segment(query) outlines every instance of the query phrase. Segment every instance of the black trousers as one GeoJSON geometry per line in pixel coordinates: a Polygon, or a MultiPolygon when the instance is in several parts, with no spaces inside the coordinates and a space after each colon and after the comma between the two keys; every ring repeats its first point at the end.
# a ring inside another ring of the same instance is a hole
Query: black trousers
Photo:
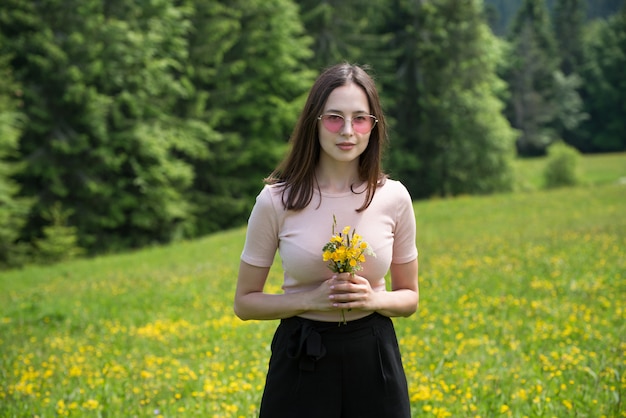
{"type": "Polygon", "coordinates": [[[377,313],[345,324],[313,321],[297,317],[282,320],[276,331],[271,345],[272,353],[260,410],[260,418],[410,418],[410,408],[406,378],[403,368],[396,336],[392,320],[377,313]]]}

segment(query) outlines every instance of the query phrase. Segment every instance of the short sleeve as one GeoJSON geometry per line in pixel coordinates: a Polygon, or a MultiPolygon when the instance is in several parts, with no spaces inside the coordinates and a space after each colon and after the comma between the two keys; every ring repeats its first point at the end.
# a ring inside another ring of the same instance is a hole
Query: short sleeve
{"type": "Polygon", "coordinates": [[[409,262],[417,258],[418,252],[416,245],[416,220],[411,197],[407,189],[402,184],[398,184],[397,197],[398,202],[397,207],[394,237],[392,263],[401,264],[409,262]]]}
{"type": "Polygon", "coordinates": [[[265,186],[257,197],[249,218],[247,227],[246,238],[243,251],[241,256],[241,260],[251,265],[262,267],[271,267],[278,247],[279,221],[279,217],[274,204],[271,186],[265,186]]]}

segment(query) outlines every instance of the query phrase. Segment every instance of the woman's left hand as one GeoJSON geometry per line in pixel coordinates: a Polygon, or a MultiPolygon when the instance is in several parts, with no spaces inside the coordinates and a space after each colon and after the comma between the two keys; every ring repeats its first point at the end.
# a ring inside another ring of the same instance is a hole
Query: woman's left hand
{"type": "Polygon", "coordinates": [[[338,273],[333,277],[330,288],[331,290],[329,297],[333,302],[334,306],[340,309],[351,309],[370,310],[372,311],[376,309],[374,305],[375,297],[375,293],[372,288],[370,282],[364,277],[348,273],[338,273]]]}

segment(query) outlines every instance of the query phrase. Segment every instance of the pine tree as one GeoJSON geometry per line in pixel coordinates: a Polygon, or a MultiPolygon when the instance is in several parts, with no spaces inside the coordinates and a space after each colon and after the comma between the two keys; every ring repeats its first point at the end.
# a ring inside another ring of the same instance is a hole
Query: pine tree
{"type": "Polygon", "coordinates": [[[309,62],[312,69],[319,70],[340,62],[349,62],[369,65],[374,68],[374,64],[379,64],[383,57],[372,52],[378,48],[384,47],[388,39],[377,34],[375,29],[384,17],[389,6],[387,0],[381,0],[364,2],[359,0],[297,0],[300,10],[300,15],[307,34],[313,38],[312,48],[313,54],[309,62]]]}
{"type": "Polygon", "coordinates": [[[521,131],[517,144],[518,153],[522,155],[539,155],[544,153],[548,145],[557,139],[553,124],[557,114],[556,104],[552,100],[555,91],[554,76],[559,64],[547,10],[543,0],[525,0],[516,16],[510,36],[511,48],[504,76],[509,85],[510,93],[507,109],[507,115],[513,127],[521,131]]]}
{"type": "Polygon", "coordinates": [[[210,144],[207,159],[194,161],[195,172],[193,200],[198,229],[201,234],[243,223],[265,178],[282,157],[306,93],[317,72],[306,69],[304,62],[310,58],[309,38],[305,36],[295,4],[290,0],[268,2],[263,0],[243,1],[218,1],[190,0],[189,4],[193,8],[188,71],[190,80],[196,91],[189,99],[188,107],[193,110],[193,117],[209,121],[210,128],[218,134],[210,144]]]}
{"type": "MultiPolygon", "coordinates": [[[[515,134],[502,114],[503,104],[498,97],[504,89],[504,83],[496,76],[496,69],[501,57],[502,48],[485,23],[480,0],[460,3],[452,0],[425,2],[416,8],[409,1],[403,4],[410,9],[397,9],[406,19],[395,44],[403,48],[396,52],[398,60],[394,92],[396,101],[390,112],[396,121],[393,134],[389,168],[405,182],[415,197],[428,197],[432,195],[456,195],[464,193],[486,193],[511,188],[510,161],[512,157],[515,134]]],[[[385,85],[386,92],[393,88],[385,85]]]]}
{"type": "Polygon", "coordinates": [[[46,264],[50,264],[61,261],[75,258],[83,254],[84,250],[77,245],[77,227],[67,225],[67,220],[70,214],[71,210],[64,210],[59,202],[55,202],[44,214],[44,216],[49,224],[43,228],[43,238],[39,238],[35,239],[34,244],[36,251],[35,257],[38,262],[46,264]]]}
{"type": "Polygon", "coordinates": [[[580,76],[581,67],[583,63],[583,30],[586,5],[584,0],[557,0],[554,10],[554,30],[560,62],[560,70],[555,73],[555,95],[553,99],[557,107],[557,112],[554,125],[559,137],[569,144],[575,144],[580,142],[581,132],[579,128],[580,124],[588,118],[588,114],[584,112],[583,101],[580,95],[582,87],[582,80],[580,76]]]}
{"type": "Polygon", "coordinates": [[[584,0],[557,0],[554,11],[554,22],[555,36],[559,54],[561,71],[567,76],[573,73],[578,73],[582,61],[583,29],[585,17],[585,9],[586,5],[584,0]]]}
{"type": "MultiPolygon", "coordinates": [[[[31,199],[19,196],[20,186],[13,178],[22,168],[18,145],[18,140],[24,125],[24,116],[20,111],[22,89],[14,80],[8,64],[10,57],[0,54],[0,269],[18,266],[24,262],[30,248],[18,242],[21,230],[26,221],[31,203],[31,199]]],[[[0,38],[0,43],[4,44],[0,38]]]]}
{"type": "Polygon", "coordinates": [[[610,152],[626,150],[626,86],[626,78],[623,73],[626,66],[626,4],[620,13],[605,20],[597,20],[588,27],[584,42],[584,49],[585,63],[581,71],[583,79],[583,94],[585,98],[585,110],[591,117],[580,126],[583,133],[579,143],[575,144],[577,148],[585,152],[610,152]]]}
{"type": "Polygon", "coordinates": [[[8,0],[0,5],[0,15],[8,17],[0,29],[7,38],[16,78],[24,85],[24,112],[29,120],[20,139],[20,149],[28,163],[20,178],[25,194],[37,197],[24,238],[32,241],[40,236],[48,223],[44,212],[57,200],[65,208],[72,210],[67,224],[77,228],[80,245],[93,250],[118,249],[168,241],[180,234],[180,228],[189,215],[189,206],[184,194],[193,180],[193,170],[180,156],[193,147],[180,132],[188,131],[185,123],[171,117],[177,98],[188,94],[188,89],[179,76],[186,58],[186,37],[189,26],[182,9],[175,8],[172,1],[130,3],[123,1],[73,1],[23,2],[8,0]]]}

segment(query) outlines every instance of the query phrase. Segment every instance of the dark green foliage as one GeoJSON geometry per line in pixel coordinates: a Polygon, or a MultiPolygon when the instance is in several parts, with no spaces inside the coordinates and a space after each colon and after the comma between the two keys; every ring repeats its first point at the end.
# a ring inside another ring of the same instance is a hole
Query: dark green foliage
{"type": "Polygon", "coordinates": [[[11,66],[24,86],[24,111],[29,121],[20,138],[20,150],[28,164],[19,177],[23,195],[36,197],[23,237],[30,242],[42,236],[46,227],[45,210],[57,201],[70,210],[67,225],[77,228],[79,243],[94,252],[135,247],[201,234],[244,222],[261,182],[280,159],[304,95],[316,73],[303,69],[310,52],[293,2],[193,2],[178,4],[169,0],[136,3],[84,1],[27,3],[9,0],[0,6],[1,32],[11,40],[2,46],[4,52],[12,54],[11,66]]]}
{"type": "Polygon", "coordinates": [[[193,29],[190,44],[189,65],[189,78],[196,88],[193,107],[196,116],[209,121],[213,129],[221,133],[221,140],[211,146],[209,159],[196,163],[193,198],[199,234],[203,234],[242,223],[246,220],[256,195],[263,185],[262,180],[271,172],[283,155],[290,134],[302,105],[304,97],[317,73],[306,69],[304,62],[310,57],[309,40],[305,35],[294,4],[287,0],[268,2],[263,0],[210,2],[192,1],[195,12],[192,18],[193,29]]]}
{"type": "Polygon", "coordinates": [[[581,126],[582,134],[574,145],[583,152],[609,152],[626,150],[626,79],[625,75],[626,63],[626,4],[621,12],[605,21],[598,21],[589,26],[584,43],[585,62],[581,70],[583,81],[582,93],[584,98],[585,110],[591,117],[581,126]]]}
{"type": "MultiPolygon", "coordinates": [[[[558,137],[586,152],[626,150],[625,18],[623,14],[583,27],[582,0],[485,0],[494,7],[484,11],[482,0],[377,0],[372,2],[289,0],[142,0],[138,1],[52,0],[41,2],[3,0],[0,4],[0,268],[18,265],[39,253],[46,262],[77,254],[77,247],[94,254],[193,237],[244,223],[264,178],[280,160],[309,87],[321,69],[342,60],[370,66],[380,88],[392,138],[384,169],[407,184],[415,198],[466,193],[486,193],[510,189],[512,144],[517,134],[502,116],[504,100],[510,123],[519,130],[518,150],[523,154],[540,154],[558,137]],[[495,25],[499,13],[509,22],[513,9],[517,14],[507,41],[495,38],[486,27],[487,19],[495,25]],[[550,24],[548,10],[553,10],[553,28],[550,24]]],[[[587,17],[603,15],[616,4],[613,0],[587,2],[587,17]]]]}
{"type": "Polygon", "coordinates": [[[193,170],[180,156],[202,147],[205,138],[196,137],[188,126],[192,121],[180,121],[170,115],[177,98],[189,93],[188,87],[178,75],[186,59],[186,32],[189,25],[183,9],[177,9],[168,1],[130,5],[108,1],[105,8],[98,2],[51,1],[44,3],[21,3],[10,11],[4,30],[12,34],[13,67],[24,86],[24,110],[30,121],[21,138],[21,150],[28,164],[20,179],[24,186],[23,193],[37,198],[25,235],[30,240],[40,235],[46,223],[43,213],[56,201],[73,210],[68,222],[77,228],[80,243],[94,251],[142,246],[154,242],[166,242],[178,236],[190,209],[183,192],[192,185],[193,170]]]}
{"type": "Polygon", "coordinates": [[[585,0],[556,0],[554,15],[554,24],[555,36],[559,54],[561,60],[560,65],[561,71],[566,75],[578,72],[583,59],[582,44],[583,46],[583,29],[585,13],[585,0]]]}
{"type": "Polygon", "coordinates": [[[18,149],[18,140],[24,125],[24,116],[20,113],[22,89],[14,80],[8,65],[8,57],[0,55],[0,269],[17,266],[23,263],[28,253],[29,246],[19,242],[20,231],[26,221],[31,200],[19,196],[20,185],[12,178],[23,168],[18,149]]]}
{"type": "MultiPolygon", "coordinates": [[[[484,0],[485,5],[488,15],[488,22],[494,33],[500,36],[506,35],[510,30],[510,25],[524,0],[484,0]]],[[[623,0],[584,0],[580,2],[585,12],[583,16],[586,21],[599,18],[605,18],[619,11],[623,4],[623,0]]],[[[549,10],[556,12],[559,0],[544,0],[549,10]]]]}
{"type": "Polygon", "coordinates": [[[517,142],[518,153],[522,155],[540,155],[544,153],[547,146],[557,138],[553,126],[557,116],[557,104],[553,99],[555,92],[555,75],[559,64],[547,10],[543,0],[525,0],[515,18],[510,36],[511,48],[503,76],[509,84],[510,96],[507,105],[507,116],[512,126],[522,132],[517,142]]]}
{"type": "Polygon", "coordinates": [[[475,1],[459,3],[455,1],[440,0],[426,3],[416,9],[407,2],[400,11],[408,20],[402,31],[398,32],[395,44],[407,50],[399,54],[395,85],[385,85],[385,93],[394,95],[396,100],[391,112],[396,122],[393,133],[391,153],[388,163],[389,170],[406,184],[414,197],[442,196],[475,193],[485,193],[507,190],[511,188],[511,172],[509,162],[512,157],[515,134],[501,114],[503,104],[498,98],[505,86],[496,76],[496,68],[501,58],[501,46],[484,23],[480,3],[475,1]]]}
{"type": "Polygon", "coordinates": [[[552,188],[577,185],[580,181],[579,164],[581,156],[579,152],[574,148],[562,142],[557,142],[548,147],[548,157],[544,171],[544,182],[546,188],[552,188]]]}
{"type": "MultiPolygon", "coordinates": [[[[554,30],[558,49],[554,47],[555,41],[551,39],[547,10],[541,0],[525,0],[517,15],[510,39],[512,47],[508,66],[503,70],[511,92],[507,108],[507,115],[511,124],[522,132],[517,144],[519,154],[524,155],[542,155],[553,141],[562,138],[582,151],[611,151],[623,149],[619,138],[624,138],[623,117],[616,118],[616,113],[623,113],[623,77],[613,70],[624,67],[619,42],[610,35],[595,47],[584,41],[583,17],[584,9],[583,2],[576,0],[557,0],[554,7],[554,30]],[[605,103],[608,96],[610,105],[605,108],[599,103],[605,103]],[[606,73],[601,67],[608,64],[609,69],[606,73]],[[599,131],[605,131],[608,135],[598,135],[599,131]],[[607,45],[616,45],[612,51],[607,45]],[[607,133],[605,126],[610,127],[607,133]]],[[[590,38],[595,42],[601,37],[595,35],[590,38]]]]}
{"type": "Polygon", "coordinates": [[[560,62],[560,73],[556,73],[556,88],[555,101],[559,109],[555,126],[557,130],[557,135],[562,138],[566,143],[575,144],[581,136],[580,124],[590,116],[583,111],[584,104],[580,95],[583,86],[580,74],[584,60],[583,49],[583,36],[586,5],[584,0],[557,0],[554,9],[553,17],[555,38],[557,43],[560,62]]]}
{"type": "Polygon", "coordinates": [[[358,40],[358,35],[363,27],[363,21],[367,14],[361,13],[366,7],[355,7],[355,1],[327,0],[299,0],[300,13],[302,21],[306,28],[307,33],[313,37],[313,43],[312,48],[314,52],[311,58],[311,67],[319,70],[342,61],[355,61],[361,50],[358,40]]]}
{"type": "Polygon", "coordinates": [[[511,34],[515,37],[521,36],[530,27],[530,35],[536,43],[539,49],[547,55],[547,59],[557,61],[556,50],[556,43],[551,28],[551,22],[549,12],[546,4],[544,0],[524,0],[518,10],[512,23],[511,34]]]}
{"type": "Polygon", "coordinates": [[[571,143],[578,134],[580,125],[583,121],[587,120],[589,116],[584,110],[584,104],[578,92],[582,86],[582,79],[577,73],[573,73],[567,76],[560,71],[556,71],[553,75],[554,88],[550,99],[554,105],[554,119],[551,125],[554,127],[557,137],[563,137],[566,143],[571,143]]]}
{"type": "Polygon", "coordinates": [[[357,0],[297,0],[300,10],[301,18],[306,30],[307,34],[313,37],[312,49],[313,53],[309,61],[311,68],[319,70],[343,61],[365,64],[379,64],[388,59],[389,49],[386,54],[377,53],[381,50],[388,47],[389,37],[376,32],[377,27],[384,21],[389,9],[389,1],[373,1],[365,2],[357,0]]]}

